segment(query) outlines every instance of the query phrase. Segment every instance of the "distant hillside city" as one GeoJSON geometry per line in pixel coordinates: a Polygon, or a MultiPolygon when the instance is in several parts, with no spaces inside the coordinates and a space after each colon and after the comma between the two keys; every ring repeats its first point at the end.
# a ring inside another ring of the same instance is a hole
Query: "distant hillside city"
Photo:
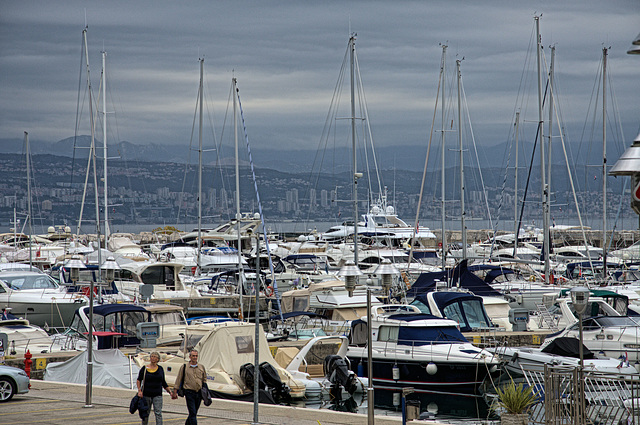
{"type": "MultiPolygon", "coordinates": [[[[158,225],[180,223],[195,223],[197,219],[197,165],[174,162],[154,162],[110,160],[108,171],[108,190],[109,218],[111,224],[141,224],[158,225]]],[[[352,189],[349,172],[311,176],[309,172],[286,172],[256,166],[256,180],[265,219],[272,220],[343,221],[352,219],[352,189]]],[[[34,223],[46,226],[77,223],[82,203],[88,160],[36,153],[32,158],[31,198],[34,223]]],[[[513,176],[505,176],[505,170],[492,165],[482,169],[482,180],[476,167],[466,169],[465,199],[468,219],[487,219],[490,211],[492,219],[513,220],[514,214],[513,176]],[[487,197],[483,196],[482,181],[487,197]]],[[[394,206],[399,216],[410,222],[415,218],[422,176],[421,172],[398,169],[381,171],[380,176],[384,186],[368,182],[367,177],[360,179],[358,192],[360,214],[367,209],[370,199],[377,199],[380,189],[388,191],[388,204],[394,206]]],[[[10,227],[15,215],[24,221],[28,205],[25,155],[0,153],[0,224],[5,230],[10,227]]],[[[202,214],[204,222],[217,223],[235,216],[235,179],[233,166],[214,167],[208,165],[203,168],[202,214]]],[[[584,220],[601,220],[602,202],[600,178],[591,171],[590,178],[578,177],[586,173],[585,168],[576,170],[574,180],[588,188],[577,194],[584,220]]],[[[577,214],[568,179],[558,172],[553,177],[551,214],[553,220],[575,219],[577,214]]],[[[432,170],[427,174],[420,220],[441,220],[440,170],[432,170]]],[[[625,217],[634,215],[629,206],[629,189],[622,193],[622,179],[610,179],[610,184],[607,197],[609,214],[625,217]]],[[[460,213],[458,169],[454,165],[446,170],[447,186],[446,203],[447,219],[456,219],[460,213]]],[[[256,195],[250,169],[243,165],[240,178],[241,212],[257,212],[256,195]]],[[[525,202],[524,220],[540,221],[540,182],[532,176],[525,202]]],[[[95,203],[94,178],[91,172],[86,186],[84,220],[95,220],[95,203]]],[[[103,203],[102,167],[98,164],[99,203],[103,203]]],[[[522,170],[518,196],[521,200],[526,186],[526,170],[522,170]]]]}

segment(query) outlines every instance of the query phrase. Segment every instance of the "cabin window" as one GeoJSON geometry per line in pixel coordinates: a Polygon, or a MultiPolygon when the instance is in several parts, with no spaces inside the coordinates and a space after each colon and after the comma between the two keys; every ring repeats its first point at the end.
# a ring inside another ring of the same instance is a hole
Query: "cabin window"
{"type": "Polygon", "coordinates": [[[486,319],[481,301],[477,300],[467,300],[462,302],[462,307],[466,317],[468,324],[471,329],[486,328],[490,326],[486,319]]]}
{"type": "Polygon", "coordinates": [[[399,327],[395,326],[380,326],[378,334],[378,340],[380,341],[393,342],[397,342],[398,336],[399,327]]]}
{"type": "Polygon", "coordinates": [[[445,317],[449,319],[454,320],[464,327],[465,324],[464,317],[459,304],[455,303],[447,306],[443,309],[443,313],[445,317]]]}
{"type": "Polygon", "coordinates": [[[422,313],[427,314],[431,314],[430,308],[425,304],[421,301],[417,299],[410,303],[413,305],[419,308],[422,313]]]}
{"type": "Polygon", "coordinates": [[[249,336],[236,336],[235,338],[237,353],[239,354],[254,353],[253,337],[249,336]]]}
{"type": "Polygon", "coordinates": [[[147,321],[145,315],[148,313],[140,312],[122,312],[122,328],[121,332],[126,333],[131,336],[135,336],[137,331],[136,326],[138,323],[147,321]]]}
{"type": "Polygon", "coordinates": [[[12,277],[8,277],[2,278],[11,288],[16,290],[37,289],[55,289],[57,286],[53,280],[47,275],[41,275],[20,276],[12,277]]]}
{"type": "Polygon", "coordinates": [[[169,291],[175,289],[174,271],[173,267],[167,266],[162,267],[150,267],[145,270],[141,275],[141,279],[143,283],[148,284],[156,285],[160,285],[164,284],[169,291]]]}
{"type": "Polygon", "coordinates": [[[307,311],[309,306],[309,301],[308,297],[294,297],[293,304],[293,311],[307,311]]]}
{"type": "Polygon", "coordinates": [[[182,315],[178,312],[164,312],[160,313],[151,313],[151,321],[157,322],[161,325],[186,325],[186,321],[183,319],[182,315]]]}
{"type": "Polygon", "coordinates": [[[77,313],[74,317],[70,326],[70,329],[79,333],[83,333],[88,331],[87,330],[83,322],[78,315],[77,313]]]}

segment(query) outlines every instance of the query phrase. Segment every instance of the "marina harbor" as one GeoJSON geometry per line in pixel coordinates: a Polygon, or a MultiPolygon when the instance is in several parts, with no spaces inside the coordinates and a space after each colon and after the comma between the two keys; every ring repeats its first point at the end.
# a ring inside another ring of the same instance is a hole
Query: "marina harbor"
{"type": "MultiPolygon", "coordinates": [[[[424,48],[424,40],[407,40],[393,15],[416,9],[443,22],[420,22],[421,31],[460,25],[440,17],[438,2],[367,2],[393,37],[371,45],[371,31],[349,31],[342,52],[320,37],[320,23],[344,2],[318,9],[311,2],[239,5],[256,19],[240,23],[222,18],[229,2],[215,2],[216,18],[201,22],[214,5],[188,2],[174,6],[160,0],[145,8],[145,17],[120,15],[148,3],[117,4],[97,22],[119,15],[118,40],[155,51],[153,72],[136,60],[118,57],[122,44],[107,58],[108,39],[102,42],[99,72],[89,66],[97,46],[86,18],[80,45],[80,66],[74,135],[55,143],[41,141],[24,129],[20,155],[10,139],[0,140],[0,424],[132,424],[139,423],[331,425],[425,423],[439,425],[640,425],[640,220],[640,134],[631,140],[622,121],[633,105],[618,106],[611,68],[623,69],[622,98],[634,100],[628,74],[639,68],[607,41],[593,53],[598,66],[572,51],[566,73],[566,32],[577,38],[576,22],[599,34],[599,26],[573,16],[602,5],[587,4],[547,17],[535,12],[528,33],[505,5],[500,20],[510,31],[491,31],[491,42],[476,37],[470,51],[457,39],[424,48]],[[154,50],[156,40],[180,41],[181,62],[191,55],[191,33],[174,34],[183,13],[195,4],[205,6],[188,25],[195,33],[217,31],[204,42],[217,48],[180,70],[165,63],[171,52],[154,50]],[[127,89],[145,113],[129,120],[114,117],[112,76],[131,79],[127,89]],[[116,126],[123,122],[159,140],[167,146],[124,143],[116,126]],[[569,138],[583,118],[565,106],[565,88],[571,100],[588,109],[579,142],[569,138]],[[316,49],[335,58],[337,82],[329,84],[316,49]],[[394,94],[377,87],[366,97],[364,82],[370,74],[376,86],[395,79],[394,94]],[[288,38],[286,48],[268,40],[275,25],[288,38]],[[225,100],[221,95],[221,66],[232,71],[225,100]],[[427,94],[409,79],[429,80],[436,92],[427,94]],[[380,73],[387,61],[412,71],[380,73]],[[590,100],[582,86],[590,72],[595,72],[590,100]],[[275,89],[280,71],[287,75],[286,88],[275,89]],[[327,102],[327,117],[308,114],[327,102]],[[491,85],[476,73],[490,68],[491,85]],[[145,33],[161,19],[162,33],[145,33]],[[271,127],[285,116],[288,130],[271,127]],[[304,58],[302,64],[287,63],[288,55],[304,58]],[[251,42],[235,40],[258,29],[251,42]],[[317,152],[303,150],[313,137],[317,152]],[[384,133],[383,149],[372,139],[384,133]],[[166,79],[172,87],[150,88],[166,79]],[[434,68],[425,74],[424,57],[434,68]],[[490,55],[483,44],[499,48],[490,55]],[[519,79],[517,94],[509,86],[519,79]]],[[[49,62],[74,49],[48,32],[71,11],[63,4],[35,24],[26,17],[32,6],[15,4],[1,27],[3,35],[24,33],[9,21],[46,31],[47,54],[20,55],[16,37],[0,53],[8,97],[23,63],[45,63],[61,82],[69,77],[49,62]]],[[[626,28],[634,15],[607,3],[617,14],[601,18],[608,35],[626,28]]],[[[20,118],[53,138],[62,131],[52,116],[20,118]]],[[[467,29],[480,33],[482,7],[447,2],[446,7],[475,11],[467,29]]],[[[48,87],[40,103],[71,110],[60,90],[48,87]]],[[[623,54],[640,54],[640,35],[623,54]]],[[[40,76],[30,79],[29,91],[40,90],[40,76]]],[[[0,126],[17,118],[3,113],[0,126]]]]}

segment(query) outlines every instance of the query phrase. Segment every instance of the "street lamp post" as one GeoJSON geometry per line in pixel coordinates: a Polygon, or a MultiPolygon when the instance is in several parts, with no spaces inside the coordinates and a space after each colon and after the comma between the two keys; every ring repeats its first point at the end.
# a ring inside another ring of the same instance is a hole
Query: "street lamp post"
{"type": "Polygon", "coordinates": [[[579,386],[578,397],[576,397],[577,405],[579,409],[578,416],[580,423],[584,423],[585,408],[584,389],[584,370],[583,335],[583,315],[587,308],[590,295],[590,291],[584,287],[575,287],[571,291],[572,306],[578,315],[579,325],[579,355],[580,359],[579,372],[579,386]]]}

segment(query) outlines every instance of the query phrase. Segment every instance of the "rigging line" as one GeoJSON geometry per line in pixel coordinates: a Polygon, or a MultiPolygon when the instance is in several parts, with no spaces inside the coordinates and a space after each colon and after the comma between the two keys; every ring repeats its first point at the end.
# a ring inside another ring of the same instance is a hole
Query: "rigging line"
{"type": "Polygon", "coordinates": [[[325,156],[330,139],[329,136],[333,132],[334,147],[333,152],[332,170],[331,174],[335,175],[335,152],[336,148],[335,141],[335,134],[336,128],[335,121],[339,106],[339,103],[347,67],[349,55],[349,47],[347,47],[339,73],[337,81],[335,85],[328,112],[325,121],[312,166],[309,172],[309,182],[313,181],[313,176],[317,166],[318,173],[316,177],[315,188],[317,186],[324,162],[325,156]]]}
{"type": "MultiPolygon", "coordinates": [[[[414,246],[413,241],[415,238],[419,220],[419,216],[422,202],[425,180],[426,180],[427,168],[433,136],[438,105],[441,86],[445,84],[443,70],[443,64],[441,61],[440,77],[438,80],[436,95],[436,100],[433,113],[430,133],[424,165],[418,202],[416,210],[416,215],[412,231],[410,250],[407,261],[406,270],[408,273],[413,254],[414,246]]],[[[443,242],[442,251],[446,250],[443,237],[443,242]]],[[[444,232],[444,228],[440,231],[444,232]]]]}
{"type": "MultiPolygon", "coordinates": [[[[240,98],[239,90],[236,79],[236,93],[242,126],[247,149],[247,151],[254,187],[257,202],[262,226],[262,230],[266,248],[270,272],[279,312],[281,320],[284,321],[281,308],[280,296],[274,271],[273,263],[268,240],[266,227],[264,222],[264,218],[258,188],[254,165],[252,157],[242,104],[240,98]]],[[[257,282],[256,292],[259,292],[259,272],[256,278],[257,282]]],[[[260,258],[258,251],[257,254],[257,258],[260,258]]],[[[260,269],[258,261],[258,270],[260,269]]]]}
{"type": "Polygon", "coordinates": [[[226,108],[220,137],[217,144],[216,151],[216,169],[218,169],[220,174],[221,186],[222,186],[220,195],[222,215],[226,215],[226,220],[230,221],[232,216],[228,204],[226,195],[222,196],[223,192],[227,194],[227,187],[231,187],[231,184],[224,178],[229,176],[224,173],[221,155],[222,151],[222,144],[225,137],[224,135],[227,127],[227,124],[230,113],[230,106],[232,102],[233,90],[233,83],[231,83],[227,99],[227,108],[226,108]]]}
{"type": "MultiPolygon", "coordinates": [[[[563,151],[568,174],[571,186],[577,213],[585,246],[586,247],[587,243],[587,239],[586,234],[582,220],[579,206],[577,201],[577,197],[574,184],[572,175],[570,171],[570,166],[565,145],[565,140],[562,131],[560,131],[560,138],[563,151]]],[[[556,119],[559,126],[559,118],[558,114],[557,109],[554,108],[556,119]]],[[[592,260],[589,254],[588,259],[591,267],[593,270],[593,265],[592,260]]],[[[553,95],[553,87],[550,87],[552,93],[553,95]]]]}
{"type": "Polygon", "coordinates": [[[76,147],[79,128],[79,124],[81,115],[80,101],[81,97],[80,95],[81,91],[83,78],[82,79],[84,64],[83,65],[84,52],[84,30],[81,40],[80,63],[77,94],[76,115],[76,120],[75,124],[73,142],[72,159],[70,181],[70,189],[73,184],[74,169],[75,163],[75,153],[76,147]]]}
{"type": "MultiPolygon", "coordinates": [[[[508,175],[508,171],[510,164],[513,139],[511,135],[511,126],[509,132],[510,133],[507,146],[508,152],[506,163],[506,168],[503,161],[503,166],[505,171],[502,184],[500,200],[498,205],[496,223],[496,228],[492,227],[493,231],[493,235],[490,249],[490,253],[489,258],[492,256],[497,234],[497,225],[500,220],[505,195],[506,185],[508,175]]],[[[517,164],[515,164],[514,175],[517,173],[517,164]]],[[[514,122],[513,126],[514,130],[517,126],[517,123],[514,122]]],[[[517,244],[514,239],[514,250],[517,244]]],[[[517,198],[517,189],[515,195],[517,198]]],[[[515,257],[515,251],[514,254],[515,257]]]]}
{"type": "Polygon", "coordinates": [[[480,166],[479,157],[477,149],[477,144],[475,139],[469,110],[468,106],[468,102],[466,96],[466,92],[464,88],[464,83],[461,75],[460,81],[461,80],[462,95],[463,97],[465,108],[467,118],[472,142],[475,153],[476,160],[478,168],[483,192],[489,220],[490,227],[493,228],[493,223],[490,208],[488,202],[488,198],[485,185],[482,171],[482,167],[480,166]]]}
{"type": "MultiPolygon", "coordinates": [[[[188,170],[190,165],[191,152],[192,150],[194,134],[195,133],[196,119],[198,111],[198,99],[201,93],[200,92],[201,88],[199,83],[198,87],[195,105],[190,138],[187,161],[185,164],[185,170],[183,176],[183,180],[180,194],[179,201],[178,209],[176,219],[176,227],[179,227],[180,223],[180,218],[182,206],[184,202],[185,190],[188,170]]],[[[186,224],[186,217],[187,213],[185,210],[185,226],[186,224]]],[[[199,193],[198,196],[202,196],[199,193]]]]}
{"type": "Polygon", "coordinates": [[[368,108],[368,104],[364,90],[357,54],[354,51],[354,57],[359,90],[361,98],[361,107],[366,124],[365,126],[367,133],[362,132],[365,136],[368,132],[369,140],[371,146],[372,156],[378,184],[379,193],[382,193],[383,182],[381,177],[376,155],[374,141],[371,129],[368,108]]]}
{"type": "MultiPolygon", "coordinates": [[[[515,240],[517,240],[519,235],[520,229],[522,225],[522,220],[524,211],[526,204],[526,199],[532,171],[534,158],[538,140],[540,133],[542,123],[538,123],[536,127],[536,133],[535,137],[534,144],[531,155],[531,159],[528,171],[527,178],[523,194],[522,206],[519,217],[515,240]]],[[[542,99],[543,107],[546,99],[548,88],[548,80],[545,86],[545,92],[542,99]]],[[[545,141],[541,141],[542,144],[545,141]]]]}

